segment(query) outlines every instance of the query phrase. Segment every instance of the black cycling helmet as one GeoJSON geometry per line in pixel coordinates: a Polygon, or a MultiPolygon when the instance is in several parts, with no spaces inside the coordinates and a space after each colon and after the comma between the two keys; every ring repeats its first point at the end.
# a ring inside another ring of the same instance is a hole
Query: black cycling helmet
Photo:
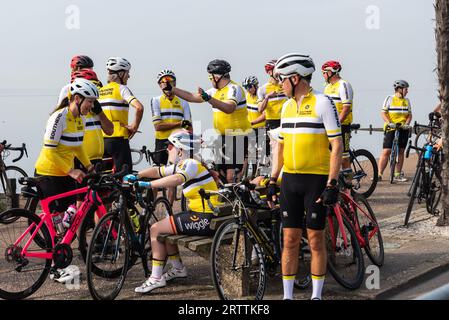
{"type": "Polygon", "coordinates": [[[393,85],[395,90],[398,88],[408,88],[409,86],[408,82],[404,80],[396,80],[393,85]]]}
{"type": "Polygon", "coordinates": [[[208,63],[207,70],[207,72],[211,74],[223,75],[228,74],[231,70],[231,65],[226,61],[224,60],[216,59],[208,63]]]}

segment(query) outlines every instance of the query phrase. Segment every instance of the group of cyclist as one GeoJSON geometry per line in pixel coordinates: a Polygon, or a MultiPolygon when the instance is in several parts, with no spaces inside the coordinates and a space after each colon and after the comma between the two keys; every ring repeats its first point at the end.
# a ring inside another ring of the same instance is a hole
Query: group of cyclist
{"type": "MultiPolygon", "coordinates": [[[[135,292],[148,293],[157,288],[165,286],[167,281],[187,276],[187,270],[182,263],[177,246],[158,242],[156,237],[161,233],[207,235],[213,234],[209,227],[213,209],[203,202],[198,192],[201,188],[218,191],[217,182],[201,160],[201,136],[192,133],[190,103],[209,103],[213,112],[213,125],[218,134],[222,158],[217,167],[224,171],[227,181],[232,182],[237,171],[241,171],[248,156],[248,149],[253,150],[257,158],[262,145],[272,158],[271,174],[266,185],[269,202],[280,201],[283,228],[282,276],[285,299],[293,299],[293,287],[297,266],[301,235],[306,227],[312,256],[311,268],[313,288],[312,299],[320,300],[326,272],[326,250],[324,234],[326,207],[336,203],[338,195],[337,179],[340,168],[349,168],[350,126],[352,119],[353,92],[350,83],[340,77],[342,67],[338,61],[328,61],[322,65],[321,71],[327,84],[322,94],[310,87],[315,65],[311,57],[297,53],[289,53],[264,65],[269,80],[262,87],[255,76],[247,76],[241,85],[231,79],[231,66],[227,61],[218,59],[211,61],[206,68],[212,87],[206,91],[200,86],[196,92],[189,92],[176,86],[176,74],[170,70],[162,70],[155,78],[163,94],[150,100],[156,149],[168,150],[157,154],[157,166],[133,173],[129,140],[137,133],[143,116],[144,107],[127,86],[131,67],[130,62],[120,57],[109,58],[106,65],[108,73],[107,84],[103,85],[93,70],[94,62],[88,56],[74,56],[71,62],[71,82],[62,88],[57,105],[47,122],[43,146],[35,166],[35,174],[40,177],[44,198],[74,189],[102,158],[111,157],[117,172],[127,165],[128,173],[123,180],[130,183],[142,178],[156,179],[145,183],[149,189],[172,188],[182,184],[184,196],[188,199],[188,210],[155,223],[151,228],[152,262],[152,274],[135,292]],[[129,122],[129,106],[136,109],[134,121],[129,122]],[[191,222],[199,222],[196,228],[192,229],[191,222]],[[166,259],[170,266],[164,269],[166,259]]],[[[394,83],[395,94],[386,98],[382,111],[385,127],[384,151],[379,162],[380,175],[385,168],[392,140],[388,123],[410,124],[411,118],[410,101],[406,98],[408,83],[402,80],[394,83]]],[[[62,212],[76,200],[69,197],[53,205],[52,210],[62,212]]],[[[397,168],[397,181],[405,181],[401,174],[405,134],[401,134],[400,143],[402,158],[397,168]]],[[[212,197],[212,204],[218,204],[218,198],[212,197]]]]}

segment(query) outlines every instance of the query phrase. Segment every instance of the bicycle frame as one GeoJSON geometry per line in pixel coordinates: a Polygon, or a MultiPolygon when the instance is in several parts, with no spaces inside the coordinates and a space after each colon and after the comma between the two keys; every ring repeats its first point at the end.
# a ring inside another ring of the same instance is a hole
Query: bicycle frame
{"type": "Polygon", "coordinates": [[[53,222],[52,217],[61,213],[50,214],[49,204],[58,199],[88,192],[85,199],[73,218],[72,223],[70,227],[65,234],[60,243],[70,245],[75,236],[80,225],[83,220],[92,207],[95,207],[97,214],[100,218],[106,214],[106,209],[103,204],[101,199],[98,195],[97,191],[89,189],[88,187],[84,187],[78,189],[53,196],[41,200],[41,204],[43,211],[39,216],[41,220],[36,227],[34,223],[30,225],[14,244],[16,246],[35,228],[22,250],[21,254],[26,257],[49,259],[53,258],[53,252],[41,253],[31,253],[27,251],[32,242],[44,223],[45,223],[49,231],[52,242],[52,248],[55,248],[55,239],[57,235],[53,222]]]}

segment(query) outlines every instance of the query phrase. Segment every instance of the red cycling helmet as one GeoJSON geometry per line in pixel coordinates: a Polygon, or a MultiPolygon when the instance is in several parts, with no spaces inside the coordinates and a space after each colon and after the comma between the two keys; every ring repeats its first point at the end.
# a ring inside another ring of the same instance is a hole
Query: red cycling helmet
{"type": "Polygon", "coordinates": [[[99,81],[97,76],[95,72],[93,70],[89,69],[82,69],[71,73],[71,82],[78,78],[82,78],[91,81],[99,81]]]}
{"type": "Polygon", "coordinates": [[[267,74],[270,71],[274,70],[276,62],[278,61],[274,59],[272,60],[271,60],[265,64],[265,70],[267,74]]]}
{"type": "Polygon", "coordinates": [[[330,71],[336,73],[340,72],[342,68],[340,62],[331,60],[326,62],[322,65],[322,71],[330,71]]]}
{"type": "Polygon", "coordinates": [[[83,68],[93,68],[94,64],[92,60],[92,59],[87,56],[83,55],[77,55],[72,58],[70,66],[72,70],[73,69],[76,67],[83,68]]]}

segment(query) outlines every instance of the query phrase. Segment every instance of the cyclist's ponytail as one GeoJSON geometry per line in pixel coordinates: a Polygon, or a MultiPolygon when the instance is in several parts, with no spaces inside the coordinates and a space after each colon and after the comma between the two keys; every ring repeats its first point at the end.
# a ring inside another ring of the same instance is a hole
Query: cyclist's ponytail
{"type": "Polygon", "coordinates": [[[69,104],[70,102],[68,97],[65,97],[57,107],[53,110],[51,114],[52,114],[57,111],[66,107],[70,105],[69,104]]]}

